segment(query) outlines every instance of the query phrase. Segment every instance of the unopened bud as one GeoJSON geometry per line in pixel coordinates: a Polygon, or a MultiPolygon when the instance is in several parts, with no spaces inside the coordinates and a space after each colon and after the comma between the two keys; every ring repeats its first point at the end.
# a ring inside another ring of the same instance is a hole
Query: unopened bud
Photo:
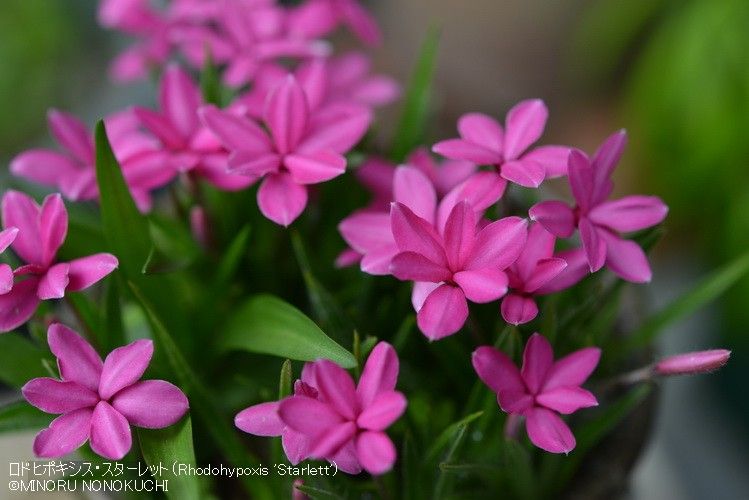
{"type": "Polygon", "coordinates": [[[721,349],[685,353],[667,357],[661,360],[655,365],[654,370],[658,375],[668,376],[673,375],[683,375],[705,373],[715,371],[727,363],[731,353],[729,350],[721,349]]]}

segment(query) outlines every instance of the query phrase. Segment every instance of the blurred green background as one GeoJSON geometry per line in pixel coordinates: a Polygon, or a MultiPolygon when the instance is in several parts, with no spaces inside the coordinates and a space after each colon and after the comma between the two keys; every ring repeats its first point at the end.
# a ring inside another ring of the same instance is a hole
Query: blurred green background
{"type": "MultiPolygon", "coordinates": [[[[647,293],[656,298],[691,283],[699,276],[749,249],[749,2],[745,0],[573,0],[559,2],[474,0],[469,3],[446,0],[384,0],[371,3],[383,25],[387,43],[377,54],[378,66],[404,80],[423,33],[431,20],[444,25],[440,65],[435,91],[439,131],[453,131],[455,116],[477,109],[500,117],[518,99],[542,96],[551,106],[548,140],[570,143],[590,150],[616,128],[626,127],[630,133],[630,147],[618,176],[626,191],[659,194],[670,206],[668,232],[655,257],[656,280],[647,293]]],[[[47,143],[45,112],[51,106],[72,110],[89,119],[112,110],[112,103],[125,103],[135,94],[132,87],[124,90],[107,81],[106,65],[124,39],[97,28],[94,0],[3,0],[0,4],[0,158],[3,164],[23,148],[47,143]]],[[[748,447],[749,396],[744,382],[749,379],[749,282],[747,278],[730,292],[699,322],[682,325],[669,335],[674,338],[695,325],[707,330],[695,337],[693,349],[723,345],[733,350],[732,360],[724,370],[699,382],[709,395],[710,410],[725,415],[738,431],[728,450],[714,446],[706,454],[734,454],[745,461],[748,447]]],[[[683,456],[670,463],[685,470],[697,470],[683,456]]],[[[691,347],[688,340],[676,340],[666,346],[691,347]]],[[[715,498],[731,498],[729,490],[721,490],[715,498]]],[[[745,477],[749,466],[746,462],[738,464],[745,477]]],[[[148,81],[135,88],[154,90],[148,81]]]]}

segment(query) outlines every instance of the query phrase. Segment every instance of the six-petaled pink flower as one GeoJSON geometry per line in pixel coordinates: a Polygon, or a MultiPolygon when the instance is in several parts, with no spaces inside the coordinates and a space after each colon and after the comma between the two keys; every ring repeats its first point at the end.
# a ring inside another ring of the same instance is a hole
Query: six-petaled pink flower
{"type": "Polygon", "coordinates": [[[247,176],[253,179],[263,178],[257,194],[259,208],[266,217],[280,225],[288,226],[300,215],[306,206],[308,197],[307,185],[320,183],[337,177],[345,171],[346,161],[344,155],[363,137],[371,120],[371,112],[368,108],[353,106],[332,109],[328,112],[310,113],[307,94],[291,74],[268,95],[263,123],[268,128],[269,134],[256,122],[210,106],[201,110],[202,120],[232,153],[228,161],[230,172],[247,176]]]}
{"type": "Polygon", "coordinates": [[[422,287],[414,304],[417,310],[417,323],[422,332],[432,341],[456,333],[464,324],[468,316],[468,300],[478,303],[487,303],[498,299],[507,292],[508,278],[504,271],[518,258],[527,237],[527,221],[518,217],[508,217],[491,223],[479,230],[475,209],[467,201],[461,201],[452,208],[442,230],[438,231],[430,222],[419,216],[403,204],[394,203],[391,212],[392,230],[399,252],[391,261],[390,271],[398,279],[415,281],[422,287]]]}
{"type": "Polygon", "coordinates": [[[470,113],[461,117],[458,123],[460,138],[442,141],[433,146],[434,151],[448,158],[465,160],[481,165],[493,165],[504,179],[522,186],[537,188],[545,178],[560,176],[566,174],[566,160],[570,150],[563,146],[542,146],[526,152],[529,147],[541,137],[548,115],[546,105],[539,99],[521,101],[508,112],[504,128],[490,116],[479,113],[470,113]]]}
{"type": "Polygon", "coordinates": [[[522,368],[519,370],[507,355],[493,347],[483,346],[474,351],[472,361],[474,368],[482,381],[496,394],[500,408],[507,413],[525,417],[526,432],[533,444],[551,453],[569,453],[576,445],[574,435],[557,413],[570,414],[582,408],[597,406],[598,402],[594,395],[581,387],[596,367],[600,358],[600,349],[591,347],[576,351],[554,362],[552,348],[547,339],[535,332],[527,342],[524,352],[522,368]]]}
{"type": "Polygon", "coordinates": [[[576,204],[573,208],[561,201],[543,201],[530,209],[531,218],[539,222],[553,234],[568,239],[578,228],[591,272],[596,272],[606,265],[615,273],[625,280],[638,283],[649,282],[652,275],[646,255],[635,242],[623,239],[619,234],[640,230],[654,226],[663,221],[669,209],[659,197],[634,195],[611,201],[606,201],[613,190],[612,173],[622,155],[626,142],[626,132],[620,131],[610,136],[591,159],[579,150],[572,150],[568,160],[568,179],[576,204]]]}
{"type": "Polygon", "coordinates": [[[60,194],[49,195],[40,206],[28,195],[12,190],[6,192],[2,200],[2,213],[4,229],[17,228],[18,232],[10,247],[26,264],[14,271],[16,282],[8,293],[0,296],[0,332],[10,331],[29,320],[42,300],[63,298],[66,293],[85,289],[96,283],[112,272],[118,265],[117,257],[107,253],[100,253],[66,262],[56,262],[56,253],[66,238],[68,226],[68,215],[60,194]]]}
{"type": "Polygon", "coordinates": [[[307,458],[319,458],[335,462],[340,469],[351,474],[358,474],[362,469],[374,475],[383,474],[392,468],[396,458],[395,446],[384,431],[402,415],[407,403],[403,394],[395,390],[399,367],[397,354],[390,344],[381,341],[372,351],[364,367],[359,383],[355,385],[351,376],[337,364],[325,359],[306,364],[301,379],[295,383],[295,394],[278,402],[264,403],[247,408],[238,414],[235,420],[236,425],[246,432],[263,436],[281,436],[288,459],[295,463],[307,458]]]}
{"type": "Polygon", "coordinates": [[[112,351],[103,362],[91,345],[73,331],[61,324],[52,324],[48,331],[48,341],[51,351],[57,358],[60,380],[46,377],[32,379],[21,390],[28,403],[48,413],[61,415],[35,437],[33,448],[36,457],[55,458],[68,454],[81,446],[88,440],[93,451],[105,458],[112,460],[121,460],[130,449],[132,444],[131,425],[151,429],[167,427],[178,421],[188,411],[188,400],[179,388],[163,380],[140,380],[150,362],[153,352],[153,342],[149,340],[138,340],[112,351]]]}

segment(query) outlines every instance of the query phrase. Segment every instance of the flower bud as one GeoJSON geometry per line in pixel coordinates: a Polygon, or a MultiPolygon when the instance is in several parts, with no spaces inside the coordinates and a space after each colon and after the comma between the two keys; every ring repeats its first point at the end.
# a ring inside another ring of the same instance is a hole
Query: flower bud
{"type": "Polygon", "coordinates": [[[730,350],[720,349],[710,350],[685,353],[667,357],[661,360],[655,365],[654,370],[658,375],[667,376],[706,373],[714,371],[726,364],[731,354],[730,350]]]}

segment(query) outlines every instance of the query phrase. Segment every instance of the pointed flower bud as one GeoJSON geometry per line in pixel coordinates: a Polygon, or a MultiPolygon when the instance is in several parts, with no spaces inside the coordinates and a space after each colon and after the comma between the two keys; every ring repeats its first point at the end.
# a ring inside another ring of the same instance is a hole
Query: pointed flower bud
{"type": "Polygon", "coordinates": [[[686,375],[713,372],[726,364],[731,354],[730,350],[720,349],[710,350],[685,353],[667,357],[657,362],[654,368],[655,373],[662,376],[681,375],[686,375]]]}

